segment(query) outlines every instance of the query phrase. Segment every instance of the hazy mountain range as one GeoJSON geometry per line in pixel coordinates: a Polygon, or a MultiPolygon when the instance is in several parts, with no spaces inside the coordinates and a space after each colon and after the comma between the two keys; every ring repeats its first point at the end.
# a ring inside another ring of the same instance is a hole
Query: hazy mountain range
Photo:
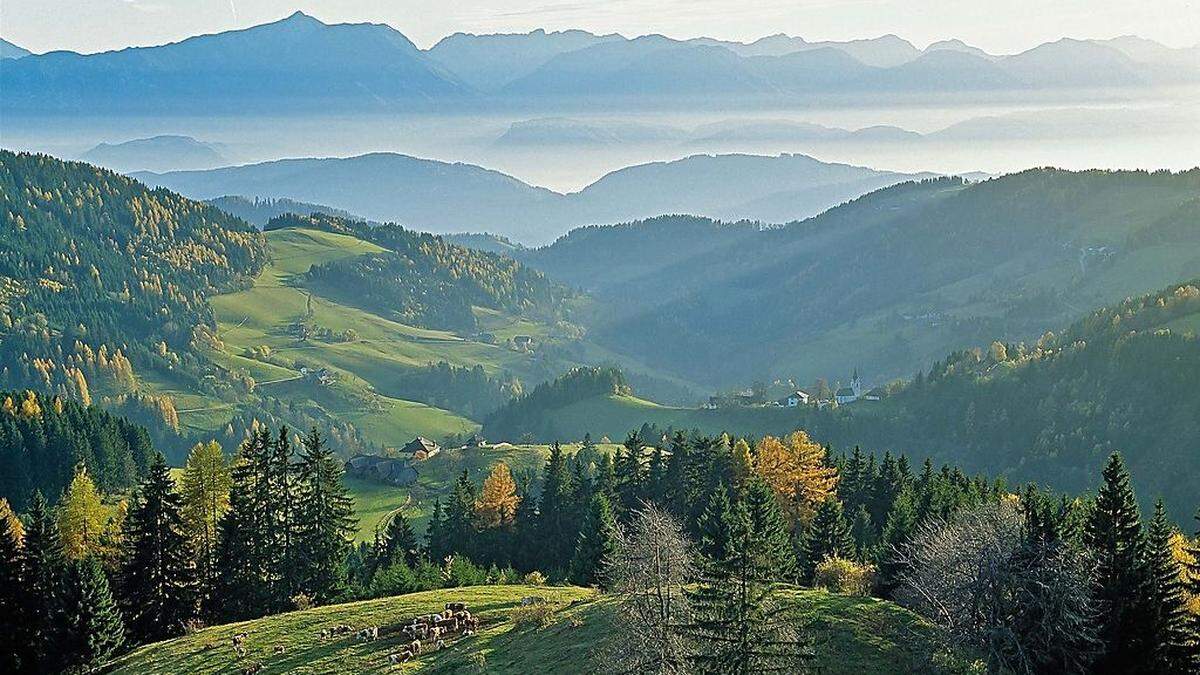
{"type": "Polygon", "coordinates": [[[231,163],[218,144],[203,142],[189,136],[173,135],[161,135],[152,137],[113,143],[101,143],[81,155],[81,160],[121,172],[142,170],[151,171],[165,171],[179,169],[204,169],[227,165],[231,163]]]}
{"type": "Polygon", "coordinates": [[[575,226],[597,223],[614,223],[672,213],[685,213],[729,220],[749,219],[776,224],[805,218],[880,187],[931,175],[894,173],[850,165],[825,163],[803,155],[697,155],[674,161],[643,164],[614,171],[577,192],[563,194],[525,183],[511,176],[471,164],[443,162],[390,153],[375,153],[347,158],[291,159],[201,171],[131,174],[148,184],[166,187],[196,199],[211,199],[227,195],[296,200],[352,211],[374,221],[394,221],[413,228],[437,232],[492,232],[525,244],[547,243],[575,226]]]}
{"type": "Polygon", "coordinates": [[[0,59],[15,59],[30,55],[31,52],[9,41],[0,38],[0,59]]]}
{"type": "Polygon", "coordinates": [[[28,114],[55,112],[192,114],[201,104],[208,113],[321,110],[387,111],[521,105],[528,101],[556,99],[568,105],[616,105],[633,96],[635,105],[668,99],[690,100],[714,94],[781,101],[828,93],[944,92],[1132,87],[1200,80],[1200,50],[1170,48],[1134,36],[1103,41],[1058,40],[1015,55],[992,55],[958,41],[939,42],[921,51],[896,35],[845,42],[808,42],[799,37],[771,36],[746,45],[704,38],[682,41],[656,35],[629,38],[576,31],[514,35],[451,35],[424,52],[393,27],[375,24],[326,24],[299,12],[283,20],[246,29],[196,37],[166,45],[85,55],[59,51],[13,61],[0,74],[3,110],[28,114]]]}

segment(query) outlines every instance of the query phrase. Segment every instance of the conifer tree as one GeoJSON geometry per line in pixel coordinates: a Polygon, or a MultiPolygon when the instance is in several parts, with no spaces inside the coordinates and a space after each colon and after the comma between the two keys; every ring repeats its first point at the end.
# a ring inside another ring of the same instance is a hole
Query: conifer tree
{"type": "Polygon", "coordinates": [[[212,613],[228,620],[238,620],[261,615],[269,610],[273,603],[267,586],[269,572],[263,537],[269,517],[259,499],[266,494],[260,487],[264,480],[263,469],[270,439],[266,431],[254,434],[242,444],[232,468],[232,486],[230,492],[229,507],[219,522],[218,553],[216,559],[216,590],[210,601],[212,613]]]}
{"type": "Polygon", "coordinates": [[[732,552],[733,522],[733,511],[726,486],[722,483],[711,493],[707,505],[698,522],[700,551],[707,559],[717,561],[727,559],[732,552]]]}
{"type": "Polygon", "coordinates": [[[357,524],[354,514],[354,503],[342,481],[342,466],[314,427],[303,440],[303,450],[298,471],[298,486],[294,509],[294,538],[290,545],[294,553],[294,563],[298,569],[296,591],[304,593],[318,603],[328,603],[344,589],[345,562],[357,524]]]}
{"type": "Polygon", "coordinates": [[[105,513],[98,490],[84,465],[80,464],[76,468],[75,475],[68,487],[59,505],[58,526],[61,535],[64,554],[70,560],[79,560],[99,552],[101,537],[104,531],[105,513]]]}
{"type": "Polygon", "coordinates": [[[446,502],[444,509],[444,524],[448,549],[447,554],[455,554],[475,557],[475,520],[474,511],[477,498],[477,489],[465,468],[455,482],[451,493],[446,502]]]}
{"type": "Polygon", "coordinates": [[[4,499],[0,499],[0,672],[20,673],[33,670],[29,651],[27,622],[31,620],[27,610],[30,600],[27,596],[26,577],[22,548],[23,537],[21,524],[4,499]]]}
{"type": "Polygon", "coordinates": [[[197,444],[190,452],[186,460],[180,487],[183,503],[184,524],[195,552],[199,595],[202,606],[207,605],[207,598],[215,584],[215,571],[219,522],[229,507],[229,497],[232,481],[230,466],[219,444],[215,442],[197,444]]]}
{"type": "Polygon", "coordinates": [[[157,454],[142,485],[136,501],[125,522],[125,554],[122,566],[121,592],[126,625],[130,638],[139,642],[149,642],[181,634],[187,621],[195,617],[197,601],[194,557],[190,542],[185,532],[182,514],[182,498],[176,489],[163,455],[157,454]]]}
{"type": "Polygon", "coordinates": [[[872,521],[868,510],[864,504],[860,504],[854,514],[851,525],[851,532],[859,559],[864,561],[872,558],[877,544],[878,532],[875,525],[872,521]]]}
{"type": "Polygon", "coordinates": [[[645,492],[645,498],[649,501],[661,505],[665,503],[666,481],[666,472],[667,468],[665,455],[661,445],[656,444],[652,450],[647,469],[645,492]]]}
{"type": "Polygon", "coordinates": [[[557,443],[553,443],[543,476],[543,485],[539,508],[538,545],[544,548],[545,554],[540,557],[548,570],[564,570],[569,563],[578,532],[578,524],[571,521],[570,505],[573,498],[569,491],[570,478],[561,446],[557,443]]]}
{"type": "MultiPolygon", "coordinates": [[[[505,462],[501,461],[495,464],[483,484],[478,498],[473,507],[476,520],[482,528],[495,528],[511,524],[516,513],[517,503],[516,485],[509,468],[505,462]]],[[[578,482],[579,478],[573,474],[572,483],[578,482]]]]}
{"type": "Polygon", "coordinates": [[[627,518],[637,507],[645,492],[642,458],[643,439],[637,431],[632,431],[618,452],[614,464],[618,502],[613,505],[620,520],[627,518]]]}
{"type": "Polygon", "coordinates": [[[390,517],[385,528],[380,537],[376,552],[377,566],[382,567],[401,562],[412,568],[416,566],[419,558],[419,545],[414,532],[408,520],[401,511],[397,510],[390,517]]]}
{"type": "Polygon", "coordinates": [[[62,652],[52,648],[53,642],[61,627],[63,600],[63,585],[66,568],[66,561],[56,520],[51,514],[41,493],[37,490],[32,497],[30,508],[30,523],[25,535],[23,551],[23,559],[27,590],[27,614],[30,618],[27,637],[30,654],[29,661],[37,672],[56,672],[61,665],[62,652]]]}
{"type": "MultiPolygon", "coordinates": [[[[732,525],[729,553],[724,559],[706,561],[699,585],[687,593],[693,616],[691,623],[682,629],[694,647],[689,659],[693,672],[702,673],[746,675],[771,672],[799,673],[810,656],[807,646],[796,631],[796,619],[789,615],[788,608],[779,604],[774,593],[777,565],[771,544],[758,540],[745,504],[740,503],[733,507],[730,518],[732,525]]],[[[751,493],[760,491],[751,486],[751,493]]]]}
{"type": "Polygon", "coordinates": [[[62,608],[62,632],[54,637],[54,649],[60,652],[63,663],[69,668],[95,669],[109,659],[124,643],[124,627],[122,617],[110,589],[109,583],[98,560],[89,558],[71,563],[64,584],[62,608]]]}
{"type": "Polygon", "coordinates": [[[1097,599],[1100,604],[1099,635],[1106,649],[1094,665],[1098,673],[1121,673],[1132,672],[1139,668],[1147,655],[1142,634],[1141,611],[1145,606],[1146,588],[1143,555],[1144,544],[1136,498],[1124,463],[1119,453],[1112,453],[1103,471],[1103,482],[1098,492],[1085,528],[1085,542],[1093,557],[1097,576],[1097,599]]]}
{"type": "Polygon", "coordinates": [[[747,485],[744,502],[756,548],[761,558],[761,565],[770,579],[777,581],[793,581],[796,573],[796,557],[787,522],[779,505],[775,493],[765,481],[753,477],[747,485]]]}
{"type": "Polygon", "coordinates": [[[804,556],[803,580],[810,584],[817,565],[827,558],[833,557],[852,559],[856,551],[850,525],[845,516],[841,502],[832,496],[819,506],[805,539],[803,548],[804,556]]]}
{"type": "Polygon", "coordinates": [[[1149,586],[1144,620],[1151,662],[1155,671],[1165,673],[1186,672],[1192,660],[1192,649],[1189,645],[1189,616],[1183,584],[1182,569],[1173,554],[1171,541],[1174,530],[1167,517],[1164,505],[1161,499],[1156,502],[1154,515],[1148,528],[1146,544],[1146,572],[1149,586]]]}
{"type": "Polygon", "coordinates": [[[910,540],[917,526],[917,513],[911,489],[903,489],[897,497],[889,513],[881,537],[881,556],[880,573],[878,585],[880,594],[885,598],[891,595],[903,571],[903,564],[899,554],[901,546],[910,540]]]}
{"type": "Polygon", "coordinates": [[[603,493],[596,493],[592,499],[590,511],[581,529],[571,566],[571,578],[573,583],[584,586],[606,586],[603,569],[606,560],[610,559],[615,548],[617,523],[607,498],[603,493]]]}
{"type": "MultiPolygon", "coordinates": [[[[1198,528],[1188,550],[1191,560],[1188,570],[1188,581],[1187,588],[1190,595],[1194,598],[1193,602],[1200,602],[1200,528],[1198,528]]],[[[1191,640],[1189,644],[1192,662],[1191,667],[1200,672],[1200,611],[1192,612],[1190,625],[1191,631],[1191,640]]],[[[1200,524],[1200,509],[1197,509],[1194,519],[1200,524]]]]}
{"type": "Polygon", "coordinates": [[[426,554],[430,560],[440,560],[450,553],[447,540],[444,512],[439,498],[435,498],[430,518],[427,524],[425,536],[426,544],[426,554]]]}

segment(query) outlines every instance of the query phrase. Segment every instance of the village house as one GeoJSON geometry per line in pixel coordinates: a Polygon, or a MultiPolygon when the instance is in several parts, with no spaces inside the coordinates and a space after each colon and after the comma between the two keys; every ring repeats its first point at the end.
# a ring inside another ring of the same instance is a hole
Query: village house
{"type": "Polygon", "coordinates": [[[843,405],[854,402],[863,397],[863,385],[856,368],[854,372],[849,386],[840,388],[835,393],[835,399],[839,405],[843,405]]]}
{"type": "Polygon", "coordinates": [[[801,405],[808,405],[811,398],[809,394],[801,390],[797,390],[791,393],[777,401],[777,405],[781,407],[797,407],[801,405]]]}
{"type": "Polygon", "coordinates": [[[412,484],[417,480],[419,473],[409,460],[371,455],[357,455],[345,462],[345,472],[349,477],[397,486],[402,486],[412,484]]]}
{"type": "Polygon", "coordinates": [[[426,438],[418,436],[412,441],[401,449],[400,453],[413,461],[421,461],[433,457],[441,451],[441,447],[435,442],[426,438]]]}

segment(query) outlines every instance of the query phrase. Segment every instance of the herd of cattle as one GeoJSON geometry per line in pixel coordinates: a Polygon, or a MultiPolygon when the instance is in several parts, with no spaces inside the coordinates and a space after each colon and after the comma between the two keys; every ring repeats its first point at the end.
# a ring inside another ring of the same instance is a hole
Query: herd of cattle
{"type": "MultiPolygon", "coordinates": [[[[416,616],[409,620],[388,626],[370,626],[356,630],[350,625],[342,624],[322,629],[318,634],[319,639],[324,640],[353,634],[358,641],[372,642],[398,633],[402,638],[401,649],[388,655],[388,664],[395,665],[407,662],[426,651],[444,649],[452,639],[470,637],[478,631],[479,619],[468,610],[466,604],[461,602],[446,603],[442,612],[416,616]]],[[[242,632],[232,636],[232,649],[239,660],[247,654],[246,643],[249,633],[242,632]]],[[[255,675],[265,667],[261,662],[255,662],[242,668],[243,675],[255,675]]],[[[278,655],[287,653],[284,645],[275,645],[272,653],[278,655]]],[[[208,649],[216,645],[208,644],[208,649]]]]}

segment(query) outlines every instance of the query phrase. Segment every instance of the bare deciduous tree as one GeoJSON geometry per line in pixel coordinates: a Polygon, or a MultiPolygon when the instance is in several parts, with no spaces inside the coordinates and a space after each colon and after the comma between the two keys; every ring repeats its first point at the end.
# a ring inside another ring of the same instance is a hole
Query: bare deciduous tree
{"type": "Polygon", "coordinates": [[[691,543],[676,519],[652,504],[642,503],[628,526],[620,529],[614,553],[604,566],[609,586],[622,599],[612,641],[600,660],[607,671],[614,673],[645,673],[669,675],[688,672],[686,664],[687,644],[679,629],[690,617],[688,602],[682,589],[695,578],[695,561],[691,543]]]}
{"type": "Polygon", "coordinates": [[[1023,517],[1015,506],[1007,503],[984,505],[945,520],[934,520],[921,525],[911,541],[897,551],[903,568],[896,599],[940,625],[955,644],[982,652],[992,672],[1086,672],[1097,643],[1090,622],[1093,613],[1092,574],[1084,556],[1064,542],[1038,542],[1025,537],[1023,517]]]}

